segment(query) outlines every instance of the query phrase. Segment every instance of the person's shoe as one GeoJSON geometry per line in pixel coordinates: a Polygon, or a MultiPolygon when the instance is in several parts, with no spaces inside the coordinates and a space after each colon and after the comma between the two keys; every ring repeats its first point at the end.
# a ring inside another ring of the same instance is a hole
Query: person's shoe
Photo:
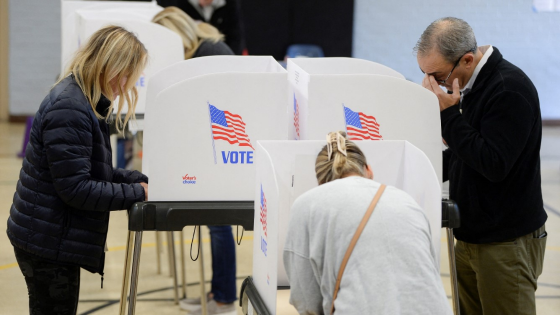
{"type": "MultiPolygon", "coordinates": [[[[231,303],[222,305],[218,305],[216,301],[212,300],[208,302],[207,307],[207,315],[221,314],[224,315],[236,315],[237,311],[235,307],[235,303],[231,303]]],[[[202,315],[202,310],[201,305],[198,310],[194,311],[191,311],[187,314],[192,315],[202,315]]]]}
{"type": "MultiPolygon", "coordinates": [[[[180,308],[187,311],[193,312],[201,309],[201,298],[199,297],[197,298],[191,298],[183,299],[179,301],[180,308]]],[[[210,296],[210,292],[207,295],[207,303],[209,303],[212,299],[210,296]]]]}

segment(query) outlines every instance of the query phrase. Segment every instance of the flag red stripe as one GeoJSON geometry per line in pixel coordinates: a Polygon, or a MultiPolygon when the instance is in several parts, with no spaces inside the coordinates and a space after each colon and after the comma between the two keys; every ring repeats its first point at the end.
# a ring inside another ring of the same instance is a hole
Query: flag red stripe
{"type": "Polygon", "coordinates": [[[245,131],[245,128],[240,127],[236,126],[233,126],[234,131],[236,132],[243,133],[244,135],[245,131]]]}
{"type": "Polygon", "coordinates": [[[233,123],[229,123],[228,125],[229,125],[233,128],[234,128],[238,130],[242,130],[244,133],[245,129],[245,126],[243,125],[241,125],[233,123]]]}
{"type": "Polygon", "coordinates": [[[374,140],[381,139],[383,138],[381,136],[368,134],[366,135],[361,134],[347,133],[348,137],[355,137],[363,139],[370,139],[374,140]]]}
{"type": "Polygon", "coordinates": [[[356,132],[352,130],[347,130],[347,133],[350,137],[351,135],[353,136],[370,137],[378,138],[382,138],[382,136],[381,135],[365,132],[356,132]]]}
{"type": "Polygon", "coordinates": [[[230,135],[232,138],[235,134],[239,138],[243,138],[249,140],[248,136],[244,133],[244,130],[239,130],[239,128],[230,128],[232,127],[225,128],[218,125],[213,124],[213,133],[218,134],[216,133],[230,135]]]}
{"type": "Polygon", "coordinates": [[[373,125],[377,127],[379,127],[379,125],[376,121],[372,120],[365,119],[361,117],[360,120],[361,123],[364,124],[368,124],[373,125]]]}
{"type": "Polygon", "coordinates": [[[374,124],[369,122],[360,122],[362,123],[362,127],[365,126],[372,128],[379,129],[379,125],[374,124]]]}
{"type": "Polygon", "coordinates": [[[361,129],[351,126],[347,126],[347,131],[350,132],[357,132],[361,134],[368,134],[368,131],[363,129],[361,129]]]}
{"type": "Polygon", "coordinates": [[[213,123],[212,128],[215,129],[227,132],[234,132],[233,128],[230,127],[226,128],[223,127],[219,125],[214,124],[213,123]]]}
{"type": "Polygon", "coordinates": [[[348,134],[349,141],[350,140],[382,140],[382,138],[381,137],[361,136],[363,135],[352,135],[348,134]]]}
{"type": "Polygon", "coordinates": [[[240,115],[233,114],[228,111],[223,111],[225,116],[228,127],[224,127],[220,125],[213,123],[212,126],[212,131],[214,135],[214,139],[219,140],[224,140],[231,144],[238,144],[238,146],[246,146],[250,147],[254,150],[253,146],[251,145],[249,136],[246,134],[245,129],[246,124],[243,121],[240,115]]]}
{"type": "Polygon", "coordinates": [[[228,117],[226,117],[226,122],[227,120],[228,125],[233,124],[242,125],[240,126],[245,126],[246,124],[241,120],[236,119],[232,119],[228,117]]]}
{"type": "Polygon", "coordinates": [[[362,134],[367,134],[378,135],[380,134],[376,131],[378,130],[361,129],[351,126],[347,126],[347,130],[349,133],[352,132],[356,132],[362,134]]]}
{"type": "Polygon", "coordinates": [[[240,143],[237,145],[241,146],[245,146],[250,147],[254,150],[254,149],[250,143],[240,143]]]}
{"type": "Polygon", "coordinates": [[[215,135],[219,135],[228,136],[228,137],[233,139],[237,139],[237,136],[236,138],[235,134],[229,132],[215,131],[212,133],[215,135]]]}
{"type": "Polygon", "coordinates": [[[366,128],[363,128],[374,132],[377,133],[379,132],[379,128],[378,128],[374,126],[368,125],[363,125],[365,124],[361,125],[366,128]]]}
{"type": "Polygon", "coordinates": [[[372,122],[377,125],[378,125],[377,121],[376,121],[375,117],[366,115],[360,112],[359,114],[360,118],[365,120],[368,121],[372,122]]]}
{"type": "Polygon", "coordinates": [[[224,111],[224,114],[227,116],[228,115],[232,117],[236,117],[240,119],[241,121],[242,119],[240,115],[232,114],[232,113],[228,111],[224,111]]]}
{"type": "Polygon", "coordinates": [[[215,136],[214,139],[217,140],[224,140],[230,143],[230,144],[234,144],[239,143],[235,140],[236,141],[232,141],[228,138],[219,136],[215,136]]]}
{"type": "Polygon", "coordinates": [[[349,139],[352,140],[369,140],[369,137],[360,136],[352,135],[348,134],[349,139]]]}
{"type": "Polygon", "coordinates": [[[240,136],[236,136],[239,134],[229,132],[215,131],[212,133],[215,135],[225,136],[231,139],[235,139],[239,141],[244,141],[250,143],[250,139],[248,137],[240,136]]]}

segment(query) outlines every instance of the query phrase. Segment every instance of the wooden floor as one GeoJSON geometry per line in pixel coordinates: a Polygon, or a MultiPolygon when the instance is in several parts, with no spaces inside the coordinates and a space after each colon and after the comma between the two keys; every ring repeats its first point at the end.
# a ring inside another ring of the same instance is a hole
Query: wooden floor
{"type": "MultiPolygon", "coordinates": [[[[537,314],[542,315],[556,315],[560,313],[560,128],[548,128],[543,130],[543,139],[541,155],[543,195],[549,217],[546,225],[549,234],[543,274],[540,278],[537,294],[537,314]]],[[[118,314],[118,303],[120,296],[127,231],[127,220],[125,211],[111,213],[108,241],[109,252],[106,257],[104,288],[100,289],[100,277],[82,270],[81,292],[78,314],[118,314]]],[[[140,268],[140,284],[138,290],[137,314],[163,315],[168,314],[186,314],[173,301],[172,279],[169,275],[167,251],[160,253],[161,263],[161,274],[157,273],[155,238],[155,232],[144,232],[142,258],[140,268]]],[[[21,148],[25,125],[19,124],[0,123],[0,218],[6,223],[22,160],[16,157],[21,148]]],[[[28,313],[27,302],[27,292],[24,280],[15,260],[12,247],[5,233],[0,232],[0,315],[24,314],[28,313]]],[[[187,258],[187,294],[190,298],[200,296],[198,262],[190,261],[189,252],[193,228],[185,228],[183,243],[187,258]]],[[[252,265],[252,232],[245,232],[241,245],[237,247],[237,266],[238,288],[245,277],[251,275],[252,265]]],[[[446,239],[441,239],[441,276],[448,296],[450,296],[449,273],[446,246],[446,239]]],[[[209,237],[207,229],[203,227],[203,250],[206,280],[211,278],[209,237]]],[[[297,314],[288,302],[289,291],[279,293],[278,314],[297,314]]],[[[137,158],[134,165],[139,167],[140,163],[137,158]]],[[[179,251],[179,240],[175,249],[179,251]]],[[[207,290],[211,287],[206,283],[207,290]]],[[[196,243],[193,248],[196,252],[196,243]]]]}

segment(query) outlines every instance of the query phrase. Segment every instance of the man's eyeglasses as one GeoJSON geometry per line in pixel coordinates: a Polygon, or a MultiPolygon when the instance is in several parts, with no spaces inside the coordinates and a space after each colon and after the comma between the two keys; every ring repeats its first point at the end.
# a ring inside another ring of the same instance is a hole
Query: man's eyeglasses
{"type": "Polygon", "coordinates": [[[469,50],[462,55],[461,56],[455,63],[452,69],[446,78],[447,79],[441,80],[436,80],[437,83],[441,85],[445,85],[447,80],[448,80],[454,70],[459,64],[459,63],[464,56],[468,53],[473,52],[473,50],[469,50]]]}

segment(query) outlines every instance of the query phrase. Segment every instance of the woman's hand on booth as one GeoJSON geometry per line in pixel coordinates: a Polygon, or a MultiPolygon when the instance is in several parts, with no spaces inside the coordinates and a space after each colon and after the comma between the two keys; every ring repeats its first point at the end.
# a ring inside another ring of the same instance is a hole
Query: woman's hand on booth
{"type": "Polygon", "coordinates": [[[148,184],[143,182],[140,183],[143,188],[144,188],[145,196],[145,201],[148,201],[148,184]]]}

